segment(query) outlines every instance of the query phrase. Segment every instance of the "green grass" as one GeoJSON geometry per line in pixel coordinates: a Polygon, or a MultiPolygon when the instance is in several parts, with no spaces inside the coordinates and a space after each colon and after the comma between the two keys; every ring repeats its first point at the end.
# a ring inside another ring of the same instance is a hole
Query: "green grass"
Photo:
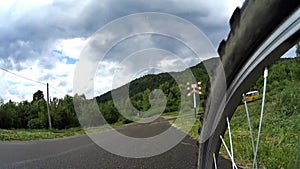
{"type": "Polygon", "coordinates": [[[24,141],[33,140],[50,139],[66,137],[77,135],[84,134],[84,131],[80,128],[72,128],[68,129],[61,130],[53,129],[52,130],[46,129],[14,129],[10,130],[0,129],[0,140],[3,141],[24,141]]]}
{"type": "Polygon", "coordinates": [[[67,129],[60,129],[62,130],[56,129],[14,129],[8,130],[4,129],[0,129],[0,141],[24,141],[37,140],[50,139],[67,137],[85,134],[86,133],[91,133],[107,131],[107,130],[111,129],[111,127],[115,128],[117,127],[130,125],[134,124],[134,122],[126,124],[124,124],[121,122],[116,122],[118,123],[111,124],[110,127],[106,125],[94,127],[90,127],[83,129],[79,127],[67,129]]]}
{"type": "Polygon", "coordinates": [[[193,138],[195,139],[199,139],[199,135],[198,130],[200,128],[201,124],[200,125],[200,121],[197,117],[197,119],[191,129],[188,134],[193,138]]]}
{"type": "MultiPolygon", "coordinates": [[[[200,126],[200,121],[198,117],[193,123],[192,123],[194,116],[193,111],[185,111],[187,112],[183,112],[180,116],[181,116],[179,120],[176,121],[176,124],[174,124],[174,123],[176,119],[172,120],[169,120],[169,123],[174,127],[175,127],[180,130],[184,132],[190,136],[195,139],[198,139],[199,137],[198,130],[200,126]]],[[[172,117],[177,117],[179,114],[179,112],[169,112],[167,113],[163,113],[162,116],[172,117]]]]}
{"type": "Polygon", "coordinates": [[[190,136],[195,139],[199,139],[199,135],[198,130],[200,127],[201,126],[199,118],[196,119],[194,123],[190,123],[190,117],[185,118],[184,116],[182,119],[182,120],[177,121],[175,126],[174,121],[176,120],[170,120],[169,123],[174,127],[175,127],[180,130],[184,132],[190,136]],[[189,129],[191,130],[188,130],[189,129]]]}
{"type": "MultiPolygon", "coordinates": [[[[300,140],[300,113],[295,113],[292,115],[283,115],[281,110],[285,107],[279,104],[280,100],[277,95],[269,97],[271,98],[267,100],[262,132],[260,140],[259,153],[258,159],[260,168],[290,168],[294,167],[296,160],[296,156],[300,140]]],[[[240,105],[237,109],[231,122],[231,127],[233,135],[233,143],[236,163],[243,168],[251,168],[252,166],[253,154],[246,115],[244,106],[240,105]]],[[[257,137],[261,105],[261,99],[248,104],[249,109],[255,138],[257,137]]],[[[199,138],[198,130],[201,125],[198,118],[192,127],[188,134],[195,139],[199,138]]],[[[178,124],[173,126],[181,130],[191,127],[186,121],[182,120],[178,124]]],[[[221,150],[222,156],[229,159],[229,157],[224,147],[222,145],[221,150]]],[[[225,133],[225,141],[229,147],[229,141],[228,132],[225,133]]],[[[173,125],[174,120],[169,122],[173,125]]]]}
{"type": "MultiPolygon", "coordinates": [[[[290,105],[282,105],[282,99],[279,92],[273,96],[269,96],[266,102],[264,118],[261,137],[259,147],[258,159],[260,168],[292,168],[295,164],[298,147],[300,139],[300,115],[299,110],[294,112],[293,114],[288,114],[284,113],[285,107],[290,105]]],[[[233,145],[235,154],[235,158],[238,164],[239,164],[245,168],[251,168],[253,156],[253,152],[250,139],[249,129],[244,106],[239,106],[236,111],[231,121],[231,127],[233,135],[233,145]]],[[[252,122],[252,126],[254,131],[254,136],[256,139],[258,130],[261,104],[261,100],[254,102],[248,104],[252,122]]],[[[226,133],[225,138],[228,146],[229,144],[228,133],[226,133]]],[[[223,146],[220,151],[226,156],[226,152],[223,146]]],[[[294,102],[297,104],[298,100],[294,102]]]]}
{"type": "MultiPolygon", "coordinates": [[[[258,158],[259,164],[259,168],[298,168],[300,159],[299,160],[300,152],[300,108],[299,104],[300,96],[300,87],[298,82],[291,81],[284,86],[284,89],[274,88],[269,92],[267,93],[264,118],[263,121],[262,131],[260,140],[258,158]],[[298,159],[298,166],[296,167],[295,164],[298,159]]],[[[233,135],[233,143],[235,160],[240,167],[247,168],[252,168],[253,153],[246,114],[244,105],[240,105],[235,112],[230,124],[233,135]]],[[[262,100],[258,100],[248,104],[252,125],[254,131],[255,143],[257,137],[262,100]]],[[[199,121],[196,122],[188,134],[194,138],[198,138],[198,133],[199,121]]],[[[230,159],[223,145],[221,148],[221,155],[228,159],[230,159]]],[[[229,145],[229,141],[228,130],[225,134],[225,140],[228,147],[229,145]]],[[[186,124],[182,124],[183,127],[186,124]]]]}
{"type": "Polygon", "coordinates": [[[176,112],[170,112],[166,113],[163,113],[162,116],[176,116],[180,113],[176,112]]]}

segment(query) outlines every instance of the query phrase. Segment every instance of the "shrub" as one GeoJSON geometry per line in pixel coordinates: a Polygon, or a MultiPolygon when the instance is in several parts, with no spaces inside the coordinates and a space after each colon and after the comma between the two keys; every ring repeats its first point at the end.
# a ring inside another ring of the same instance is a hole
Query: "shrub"
{"type": "Polygon", "coordinates": [[[30,129],[40,129],[46,127],[44,126],[43,125],[42,120],[39,119],[39,118],[35,118],[30,120],[29,119],[28,126],[30,129]]]}
{"type": "Polygon", "coordinates": [[[299,85],[295,84],[294,85],[290,85],[288,88],[284,89],[282,93],[281,92],[281,97],[280,102],[281,112],[285,114],[286,115],[291,115],[295,113],[299,113],[300,109],[300,103],[299,105],[300,95],[300,89],[299,85]]]}

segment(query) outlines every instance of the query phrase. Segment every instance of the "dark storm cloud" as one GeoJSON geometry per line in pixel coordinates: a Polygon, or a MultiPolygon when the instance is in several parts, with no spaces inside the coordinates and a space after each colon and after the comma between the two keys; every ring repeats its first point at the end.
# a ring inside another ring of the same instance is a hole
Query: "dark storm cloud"
{"type": "Polygon", "coordinates": [[[224,11],[226,11],[223,6],[223,11],[220,11],[223,2],[216,1],[213,5],[208,3],[207,1],[199,0],[189,0],[185,1],[179,0],[163,0],[165,1],[157,0],[148,1],[126,0],[111,0],[109,1],[103,1],[100,6],[99,1],[92,1],[86,8],[86,16],[103,16],[101,17],[86,17],[85,24],[91,26],[100,21],[107,23],[110,21],[126,15],[142,12],[159,12],[172,14],[183,18],[193,23],[209,36],[212,41],[215,45],[225,36],[228,30],[226,27],[228,18],[225,17],[224,11]],[[220,33],[222,34],[220,37],[220,33]]]}
{"type": "MultiPolygon", "coordinates": [[[[69,4],[77,4],[69,0],[68,3],[56,3],[31,10],[30,12],[24,12],[16,16],[11,12],[5,14],[5,19],[1,20],[0,33],[1,33],[0,40],[1,47],[0,48],[0,57],[6,67],[10,69],[17,69],[24,60],[47,60],[49,56],[54,45],[57,40],[61,39],[77,37],[85,37],[89,35],[85,30],[84,26],[75,23],[80,22],[80,8],[69,4]],[[10,62],[14,62],[15,64],[10,64],[10,62]]],[[[41,66],[45,66],[45,68],[49,68],[55,64],[48,63],[41,61],[41,66]]],[[[14,8],[10,9],[14,11],[14,8]]]]}
{"type": "MultiPolygon", "coordinates": [[[[48,60],[44,57],[49,57],[56,41],[60,39],[67,39],[79,37],[89,37],[98,29],[114,19],[130,14],[141,12],[164,12],[176,15],[188,20],[197,26],[207,34],[215,46],[227,32],[226,27],[227,20],[220,14],[218,18],[214,18],[213,14],[217,12],[212,5],[207,5],[204,1],[158,0],[149,1],[131,0],[93,0],[89,1],[60,1],[28,11],[24,12],[15,17],[13,10],[18,10],[13,8],[8,12],[3,14],[2,20],[0,16],[0,64],[10,69],[23,69],[21,63],[27,60],[41,60],[41,66],[49,69],[56,64],[44,64],[43,60],[48,60]]],[[[160,44],[163,46],[168,44],[160,44]]]]}

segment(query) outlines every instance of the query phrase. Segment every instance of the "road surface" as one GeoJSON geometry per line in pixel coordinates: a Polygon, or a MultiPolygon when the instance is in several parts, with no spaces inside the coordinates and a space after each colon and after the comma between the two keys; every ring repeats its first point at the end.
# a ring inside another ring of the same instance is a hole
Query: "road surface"
{"type": "MultiPolygon", "coordinates": [[[[0,168],[33,169],[57,169],[97,169],[95,168],[103,169],[150,169],[191,169],[196,168],[197,157],[196,153],[198,150],[195,140],[188,136],[187,136],[177,145],[165,153],[155,156],[147,158],[128,158],[115,155],[103,149],[97,145],[86,135],[82,135],[73,137],[58,139],[37,141],[15,142],[0,142],[0,168]]],[[[159,120],[152,123],[135,125],[118,128],[118,131],[126,135],[137,138],[154,136],[162,132],[172,126],[165,120],[159,120]]],[[[112,137],[109,141],[113,141],[112,137]]]]}
{"type": "MultiPolygon", "coordinates": [[[[195,168],[197,157],[196,155],[197,149],[196,141],[188,136],[183,139],[179,144],[170,150],[162,154],[152,157],[139,159],[122,157],[110,153],[101,148],[97,145],[86,135],[60,139],[37,141],[15,142],[0,142],[0,168],[26,168],[30,169],[41,168],[49,169],[58,168],[108,168],[130,169],[139,168],[164,168],[181,169],[186,168],[190,169],[195,168]]],[[[121,128],[117,130],[129,136],[138,137],[147,137],[155,135],[165,130],[170,127],[169,123],[166,121],[161,121],[154,124],[136,125],[121,128]]]]}

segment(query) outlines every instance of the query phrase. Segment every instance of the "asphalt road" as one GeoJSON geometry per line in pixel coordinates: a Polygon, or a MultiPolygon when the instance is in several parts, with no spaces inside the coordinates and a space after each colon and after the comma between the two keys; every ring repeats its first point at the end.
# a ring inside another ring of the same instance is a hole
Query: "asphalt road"
{"type": "MultiPolygon", "coordinates": [[[[0,168],[23,169],[192,169],[196,168],[197,155],[198,148],[194,139],[186,135],[183,140],[174,147],[164,153],[154,156],[146,158],[129,158],[116,155],[109,152],[103,149],[95,143],[86,135],[65,138],[48,140],[34,141],[0,142],[0,168]]],[[[152,123],[127,126],[117,128],[118,132],[131,137],[138,138],[145,138],[155,136],[171,128],[173,132],[185,134],[173,127],[164,119],[160,118],[152,123]]],[[[118,138],[110,131],[99,133],[100,141],[105,142],[114,143],[118,138]]],[[[231,168],[231,162],[219,156],[218,166],[223,169],[231,168]]],[[[126,147],[134,152],[135,147],[126,147]]],[[[122,145],[118,146],[122,148],[122,145]]]]}
{"type": "MultiPolygon", "coordinates": [[[[26,168],[30,169],[41,168],[47,169],[64,168],[82,168],[86,169],[93,168],[108,169],[112,168],[125,169],[133,169],[137,168],[142,169],[150,168],[177,169],[191,169],[196,168],[196,164],[197,158],[196,154],[197,150],[196,141],[188,136],[187,136],[177,145],[168,151],[162,154],[147,158],[128,158],[112,154],[97,145],[86,135],[60,139],[37,141],[15,142],[0,142],[0,168],[26,168]]],[[[154,136],[164,131],[170,127],[169,123],[165,121],[160,121],[148,124],[131,126],[119,128],[118,131],[129,136],[138,138],[154,136]]],[[[113,141],[115,137],[111,136],[107,141],[113,141]]],[[[110,135],[110,132],[106,132],[106,135],[110,135]]]]}

